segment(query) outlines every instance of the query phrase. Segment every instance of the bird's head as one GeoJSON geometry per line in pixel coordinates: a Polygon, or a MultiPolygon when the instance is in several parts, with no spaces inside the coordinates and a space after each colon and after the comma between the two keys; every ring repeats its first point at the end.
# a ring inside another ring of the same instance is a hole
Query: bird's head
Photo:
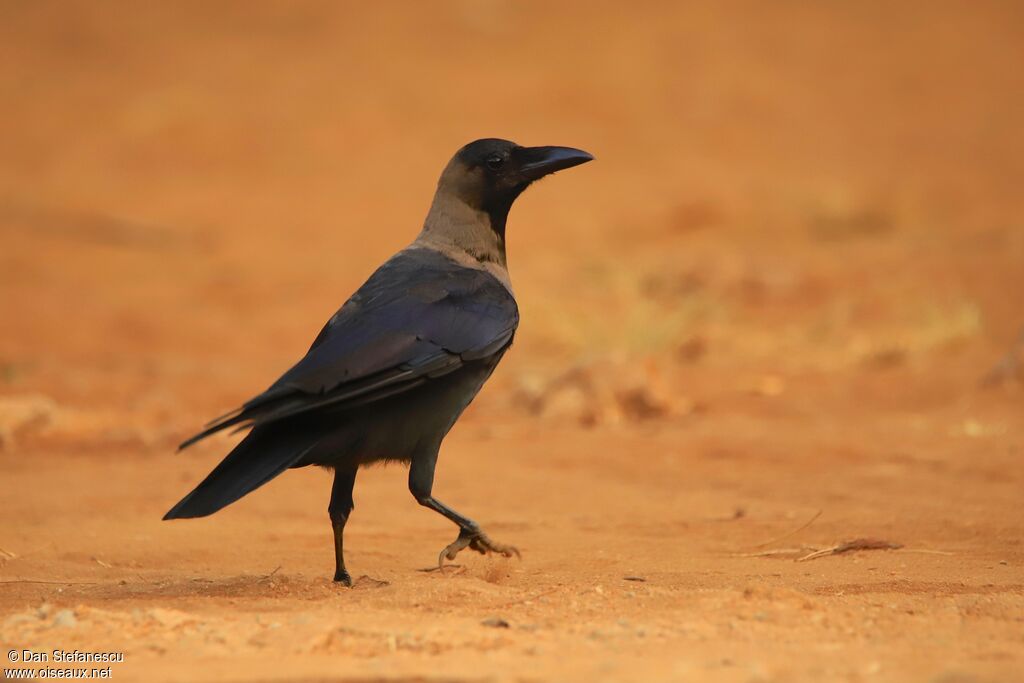
{"type": "Polygon", "coordinates": [[[516,198],[532,183],[547,175],[591,161],[594,157],[583,150],[557,146],[523,147],[507,140],[488,138],[471,142],[459,150],[446,167],[438,183],[438,194],[461,202],[489,217],[492,229],[503,239],[508,212],[516,198]]]}

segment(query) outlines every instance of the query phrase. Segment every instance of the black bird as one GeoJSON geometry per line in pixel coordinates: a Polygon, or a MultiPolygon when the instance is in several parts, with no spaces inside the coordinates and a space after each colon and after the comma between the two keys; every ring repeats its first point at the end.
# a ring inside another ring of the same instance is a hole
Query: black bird
{"type": "Polygon", "coordinates": [[[502,139],[481,139],[460,149],[443,171],[423,228],[413,243],[387,260],[329,320],[303,358],[262,393],[181,444],[182,449],[216,432],[232,427],[252,429],[207,477],[165,515],[164,519],[203,517],[218,511],[290,468],[317,465],[335,469],[329,509],[335,539],[336,581],[352,585],[343,557],[343,529],[352,510],[355,477],[359,466],[383,460],[410,463],[408,486],[417,502],[442,514],[460,527],[458,538],[440,552],[439,565],[467,547],[482,553],[518,554],[516,548],[492,541],[477,524],[432,496],[434,472],[441,442],[511,345],[520,318],[506,267],[505,233],[507,217],[514,200],[533,182],[552,173],[593,160],[589,153],[568,147],[523,147],[502,139]]]}

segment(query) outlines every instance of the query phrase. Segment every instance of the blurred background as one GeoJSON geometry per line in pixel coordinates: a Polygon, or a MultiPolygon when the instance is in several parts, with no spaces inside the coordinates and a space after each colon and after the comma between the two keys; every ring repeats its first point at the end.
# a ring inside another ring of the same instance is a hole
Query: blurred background
{"type": "MultiPolygon", "coordinates": [[[[968,386],[1005,352],[1024,323],[1020,178],[1024,169],[1021,9],[1016,3],[780,3],[666,4],[516,3],[489,0],[424,6],[413,3],[163,3],[102,8],[93,3],[3,3],[0,206],[3,392],[34,391],[118,414],[168,411],[158,423],[179,436],[199,418],[249,395],[298,356],[320,325],[377,264],[417,235],[441,167],[459,146],[477,137],[501,136],[529,144],[567,144],[591,150],[600,162],[540,185],[515,207],[509,230],[510,265],[524,314],[516,351],[495,378],[512,385],[535,410],[561,369],[611,363],[666,379],[660,391],[699,401],[675,371],[681,361],[712,370],[716,387],[763,381],[754,375],[859,373],[873,368],[950,376],[968,386]]],[[[571,395],[554,401],[572,418],[614,420],[618,408],[571,395]]]]}
{"type": "MultiPolygon", "coordinates": [[[[208,3],[1,2],[0,16],[0,458],[27,483],[36,475],[16,455],[124,458],[83,460],[74,481],[134,476],[135,511],[153,520],[225,451],[226,439],[175,461],[172,447],[202,423],[260,391],[302,354],[323,323],[380,262],[416,237],[443,165],[462,144],[482,136],[581,147],[598,161],[537,184],[517,203],[508,222],[509,263],[523,318],[515,347],[453,435],[449,485],[486,517],[525,521],[517,533],[545,548],[541,519],[563,515],[572,529],[614,534],[605,547],[626,546],[639,527],[617,527],[575,499],[609,493],[608,515],[642,510],[678,526],[640,533],[684,534],[718,548],[720,531],[684,526],[703,515],[755,519],[748,540],[764,539],[829,504],[855,520],[931,519],[920,537],[936,544],[1020,537],[1021,373],[1011,360],[1024,323],[1024,5],[1013,2],[519,2],[466,0],[437,3],[246,2],[208,3]],[[539,489],[532,513],[506,506],[475,478],[515,467],[505,497],[539,489]],[[952,499],[978,516],[961,529],[941,512],[952,499]],[[143,462],[149,475],[110,474],[115,470],[143,462]],[[926,492],[895,502],[911,481],[926,492]],[[578,492],[570,503],[560,497],[567,479],[578,492]],[[629,481],[633,494],[608,488],[629,481]],[[856,497],[840,488],[858,481],[856,497]]],[[[55,555],[34,568],[76,577],[103,569],[55,555]]],[[[276,501],[320,522],[297,484],[282,484],[276,501]]],[[[400,474],[367,493],[369,503],[404,496],[400,474]]],[[[53,531],[27,499],[6,514],[53,531]]],[[[323,561],[320,535],[311,536],[307,572],[315,577],[323,561]]],[[[372,571],[393,567],[401,551],[391,547],[372,571]]],[[[126,508],[90,499],[101,517],[126,508]]],[[[824,537],[843,537],[838,520],[824,537]]]]}

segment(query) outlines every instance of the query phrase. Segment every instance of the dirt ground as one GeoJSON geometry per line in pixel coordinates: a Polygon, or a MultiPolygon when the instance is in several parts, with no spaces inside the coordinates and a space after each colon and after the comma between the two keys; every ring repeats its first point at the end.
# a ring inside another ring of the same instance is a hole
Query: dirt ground
{"type": "Polygon", "coordinates": [[[1024,380],[1010,350],[1024,323],[1024,69],[1024,13],[1018,3],[510,3],[496,1],[439,3],[27,3],[0,3],[0,656],[11,649],[123,652],[112,679],[155,681],[919,681],[953,683],[1024,681],[1024,380]],[[303,352],[322,323],[376,265],[416,235],[441,167],[460,144],[485,135],[586,148],[598,161],[541,183],[521,198],[509,221],[510,266],[523,317],[515,347],[444,444],[435,493],[523,552],[521,561],[460,555],[458,568],[427,572],[456,530],[411,500],[401,467],[362,471],[346,541],[354,589],[333,586],[326,472],[292,471],[210,519],[167,523],[159,518],[227,452],[232,437],[218,437],[178,455],[174,446],[203,423],[263,389],[303,352]],[[857,539],[889,547],[815,554],[857,539]]]}

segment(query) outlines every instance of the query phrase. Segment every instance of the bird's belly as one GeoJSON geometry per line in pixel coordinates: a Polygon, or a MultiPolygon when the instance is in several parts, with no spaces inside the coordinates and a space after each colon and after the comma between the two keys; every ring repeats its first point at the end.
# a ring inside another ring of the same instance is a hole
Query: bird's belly
{"type": "Polygon", "coordinates": [[[323,415],[325,436],[317,447],[299,464],[324,466],[361,465],[381,461],[409,461],[417,451],[436,447],[476,395],[497,364],[499,357],[468,364],[449,374],[432,380],[408,392],[363,406],[323,415]]]}

